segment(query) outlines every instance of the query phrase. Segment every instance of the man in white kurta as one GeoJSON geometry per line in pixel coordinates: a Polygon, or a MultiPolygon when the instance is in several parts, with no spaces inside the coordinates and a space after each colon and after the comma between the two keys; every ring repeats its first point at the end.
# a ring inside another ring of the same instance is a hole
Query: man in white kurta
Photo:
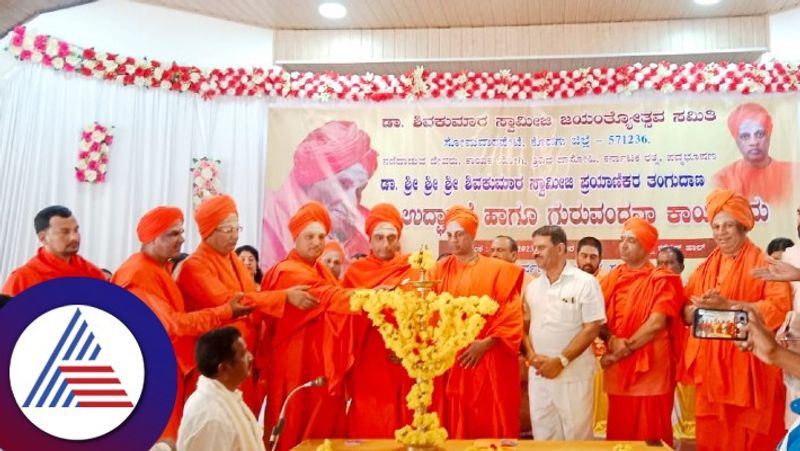
{"type": "Polygon", "coordinates": [[[593,435],[593,379],[596,367],[590,345],[597,336],[605,318],[604,299],[598,283],[594,277],[567,263],[566,234],[559,226],[544,226],[533,232],[533,256],[544,274],[529,284],[525,298],[531,312],[530,336],[535,355],[529,375],[529,390],[531,417],[534,438],[538,440],[591,440],[593,435]]]}
{"type": "Polygon", "coordinates": [[[264,451],[263,430],[242,398],[242,394],[237,388],[250,374],[253,359],[237,329],[231,326],[213,330],[200,337],[197,344],[197,367],[201,374],[199,378],[196,391],[188,398],[178,433],[177,451],[264,451]]]}

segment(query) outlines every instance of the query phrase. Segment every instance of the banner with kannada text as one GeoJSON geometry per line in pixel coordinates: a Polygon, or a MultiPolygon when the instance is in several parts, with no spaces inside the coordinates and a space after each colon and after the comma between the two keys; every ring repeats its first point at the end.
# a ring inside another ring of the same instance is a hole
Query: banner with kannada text
{"type": "Polygon", "coordinates": [[[507,234],[519,241],[521,263],[531,268],[530,234],[541,225],[556,224],[566,229],[572,253],[577,240],[590,234],[604,242],[604,268],[613,265],[618,256],[617,243],[625,220],[636,215],[654,224],[660,232],[659,246],[674,245],[682,249],[687,258],[687,273],[715,248],[703,206],[706,195],[717,186],[733,189],[749,196],[757,223],[749,237],[763,249],[771,239],[782,235],[797,241],[795,214],[798,204],[798,101],[795,95],[741,96],[736,98],[718,96],[607,98],[592,101],[526,105],[516,104],[411,104],[315,106],[275,105],[270,110],[267,161],[266,197],[262,239],[262,265],[269,266],[285,256],[294,242],[286,223],[296,209],[307,200],[318,200],[327,207],[332,217],[332,237],[343,243],[348,256],[369,251],[364,229],[365,212],[377,202],[391,202],[401,211],[405,225],[402,236],[402,250],[409,252],[424,244],[439,252],[448,252],[443,222],[446,208],[459,203],[475,209],[481,221],[476,244],[486,254],[494,237],[507,234]]]}

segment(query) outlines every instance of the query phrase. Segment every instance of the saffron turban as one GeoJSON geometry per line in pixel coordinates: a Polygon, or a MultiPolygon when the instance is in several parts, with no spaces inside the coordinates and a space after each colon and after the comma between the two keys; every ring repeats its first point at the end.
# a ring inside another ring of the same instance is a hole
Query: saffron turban
{"type": "Polygon", "coordinates": [[[232,214],[238,214],[235,202],[229,195],[220,195],[205,199],[197,208],[194,215],[201,237],[205,240],[217,228],[222,221],[232,214]]]}
{"type": "Polygon", "coordinates": [[[345,252],[341,245],[338,241],[334,240],[328,240],[324,248],[322,255],[324,255],[330,252],[335,252],[339,253],[343,261],[346,259],[345,252]]]}
{"type": "Polygon", "coordinates": [[[307,225],[313,222],[318,222],[322,224],[325,230],[326,235],[330,232],[331,224],[330,216],[324,207],[318,202],[313,201],[305,204],[289,219],[288,227],[295,241],[298,236],[307,225]]]}
{"type": "Polygon", "coordinates": [[[772,131],[773,125],[771,117],[767,110],[757,103],[746,103],[739,106],[731,112],[728,118],[728,128],[734,139],[738,139],[739,129],[742,123],[747,120],[752,120],[762,125],[767,135],[770,136],[772,131]]]}
{"type": "Polygon", "coordinates": [[[183,221],[184,217],[182,211],[176,207],[160,206],[150,210],[142,216],[137,225],[137,234],[139,241],[143,244],[151,242],[167,231],[171,227],[179,221],[183,221]]]}
{"type": "Polygon", "coordinates": [[[637,239],[646,252],[649,253],[655,245],[658,239],[658,233],[657,229],[645,220],[637,217],[632,217],[623,224],[623,230],[626,232],[631,232],[637,239]]]}
{"type": "Polygon", "coordinates": [[[715,217],[721,212],[727,212],[733,216],[736,221],[744,226],[747,231],[752,230],[755,220],[750,203],[746,198],[732,191],[728,190],[717,189],[709,194],[706,199],[706,207],[709,223],[712,223],[715,217]]]}
{"type": "Polygon", "coordinates": [[[478,218],[475,212],[470,209],[459,205],[457,205],[452,207],[446,212],[444,221],[445,223],[445,228],[449,224],[454,221],[459,224],[462,228],[474,238],[476,236],[478,225],[478,218]]]}
{"type": "Polygon", "coordinates": [[[403,221],[400,212],[392,205],[388,203],[380,203],[373,206],[368,215],[365,222],[365,230],[368,237],[372,237],[373,232],[378,225],[382,223],[389,223],[397,230],[398,236],[402,233],[403,221]]]}
{"type": "Polygon", "coordinates": [[[369,135],[350,121],[330,121],[310,133],[298,146],[295,152],[291,177],[302,186],[307,186],[327,178],[357,163],[361,163],[370,178],[377,168],[377,152],[371,148],[369,135]]]}

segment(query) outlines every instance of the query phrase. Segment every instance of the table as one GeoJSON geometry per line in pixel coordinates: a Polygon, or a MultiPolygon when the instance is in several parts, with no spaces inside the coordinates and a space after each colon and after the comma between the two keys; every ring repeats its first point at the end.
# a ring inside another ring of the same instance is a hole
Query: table
{"type": "MultiPolygon", "coordinates": [[[[624,441],[551,441],[518,440],[516,447],[511,447],[513,443],[497,440],[447,440],[442,448],[446,451],[460,451],[477,446],[480,451],[488,450],[491,444],[495,444],[507,450],[526,451],[552,450],[587,451],[614,451],[615,445],[630,445],[622,449],[626,451],[643,451],[672,450],[666,445],[649,445],[644,442],[624,441]]],[[[402,450],[401,445],[395,441],[387,439],[359,440],[331,439],[333,451],[393,451],[402,450]]],[[[304,441],[294,448],[293,451],[315,451],[324,440],[317,439],[304,441]]]]}

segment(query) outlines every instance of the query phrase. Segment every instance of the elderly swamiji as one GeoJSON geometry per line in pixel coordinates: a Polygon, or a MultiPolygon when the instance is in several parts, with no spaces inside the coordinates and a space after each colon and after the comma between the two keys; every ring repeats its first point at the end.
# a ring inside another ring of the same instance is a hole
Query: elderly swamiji
{"type": "MultiPolygon", "coordinates": [[[[783,416],[785,390],[779,368],[764,364],[751,354],[740,351],[730,340],[702,340],[689,336],[684,357],[687,374],[696,385],[696,438],[698,450],[745,451],[774,450],[785,431],[783,416]]],[[[766,257],[763,251],[750,241],[746,234],[754,227],[754,218],[749,200],[730,190],[715,190],[706,199],[706,209],[714,240],[718,246],[692,274],[686,288],[686,294],[690,301],[684,308],[684,320],[692,324],[696,308],[735,309],[741,304],[754,305],[768,328],[774,330],[782,323],[791,306],[791,291],[788,283],[759,280],[751,276],[752,269],[766,266],[766,257]]]]}
{"type": "Polygon", "coordinates": [[[657,229],[641,218],[631,218],[624,223],[619,247],[620,257],[623,262],[600,281],[606,303],[607,329],[602,335],[607,345],[607,352],[600,360],[604,369],[604,381],[608,399],[607,440],[648,440],[659,439],[671,445],[673,441],[671,418],[678,357],[677,342],[682,336],[674,337],[671,330],[681,327],[682,285],[679,276],[665,269],[655,267],[648,258],[658,239],[657,229]]]}
{"type": "Polygon", "coordinates": [[[451,438],[460,439],[494,437],[519,437],[520,384],[517,355],[523,335],[523,314],[520,291],[523,281],[523,270],[516,265],[494,258],[482,256],[475,251],[474,242],[478,226],[478,216],[471,210],[462,206],[453,206],[445,215],[446,232],[452,255],[440,260],[430,272],[430,279],[438,282],[434,288],[437,292],[448,292],[454,296],[478,296],[487,295],[501,306],[495,314],[486,318],[486,324],[474,342],[460,353],[456,363],[447,375],[444,422],[451,438]]]}
{"type": "Polygon", "coordinates": [[[739,106],[730,113],[727,124],[743,158],[725,167],[714,175],[713,182],[719,188],[732,190],[751,200],[757,196],[769,203],[781,203],[789,199],[792,193],[791,184],[798,174],[795,163],[773,159],[769,154],[773,123],[770,115],[764,107],[756,103],[749,102],[739,106]]]}
{"type": "Polygon", "coordinates": [[[262,282],[262,290],[278,290],[297,285],[309,286],[309,291],[319,302],[318,308],[305,311],[288,305],[281,319],[267,321],[269,328],[255,365],[270,374],[265,382],[267,389],[266,431],[270,431],[277,421],[281,406],[291,390],[300,385],[321,376],[326,377],[326,384],[298,392],[287,406],[285,427],[278,443],[278,449],[287,451],[305,439],[316,438],[341,437],[345,432],[345,397],[343,379],[354,360],[352,325],[349,301],[352,290],[342,288],[340,283],[319,259],[325,245],[325,239],[330,231],[331,221],[326,209],[315,201],[302,206],[287,223],[296,246],[285,258],[266,273],[262,282]]]}
{"type": "Polygon", "coordinates": [[[293,247],[293,240],[286,226],[290,217],[307,201],[319,201],[328,211],[331,217],[330,237],[342,243],[347,256],[369,252],[368,238],[364,235],[363,228],[368,209],[361,205],[361,193],[377,168],[377,152],[372,148],[370,136],[351,121],[334,120],[326,123],[310,132],[295,149],[292,168],[285,182],[274,192],[267,193],[264,205],[263,224],[262,257],[268,266],[281,260],[293,247]]]}
{"type": "MultiPolygon", "coordinates": [[[[348,437],[361,438],[393,438],[395,430],[410,422],[414,414],[406,406],[406,397],[413,383],[396,357],[386,346],[379,332],[364,315],[354,318],[356,328],[365,330],[357,335],[363,339],[356,346],[355,364],[348,378],[348,390],[351,396],[351,401],[347,416],[348,437]]],[[[402,218],[398,210],[390,204],[380,203],[372,208],[366,220],[366,234],[370,240],[370,255],[354,262],[345,273],[343,284],[349,288],[366,288],[395,287],[406,279],[419,279],[419,271],[410,269],[408,256],[395,251],[403,229],[402,218]]],[[[442,396],[441,390],[434,395],[442,396]]]]}
{"type": "Polygon", "coordinates": [[[184,239],[184,216],[179,208],[162,206],[148,211],[140,220],[137,226],[137,236],[141,244],[141,251],[130,256],[115,273],[111,281],[130,291],[146,303],[159,319],[168,333],[175,352],[178,370],[176,399],[171,417],[160,438],[177,441],[177,431],[180,423],[184,401],[189,395],[186,391],[186,381],[195,367],[194,351],[196,338],[207,331],[219,327],[237,317],[249,313],[252,307],[243,307],[239,301],[241,296],[235,296],[228,303],[192,312],[186,312],[184,299],[170,272],[170,259],[179,255],[184,239]]]}
{"type": "Polygon", "coordinates": [[[320,259],[337,279],[341,278],[343,269],[346,262],[345,252],[340,243],[334,240],[328,240],[326,244],[320,259]]]}
{"type": "Polygon", "coordinates": [[[15,296],[29,287],[48,280],[64,277],[88,277],[106,280],[105,276],[101,270],[87,260],[78,255],[81,238],[77,221],[70,210],[65,207],[56,205],[45,208],[37,213],[34,219],[34,228],[41,245],[35,256],[12,272],[0,291],[4,295],[15,296]]]}
{"type": "MultiPolygon", "coordinates": [[[[278,318],[283,314],[286,302],[300,308],[316,308],[317,302],[305,291],[306,287],[285,287],[280,290],[259,292],[252,277],[235,252],[240,227],[235,203],[230,196],[220,195],[204,200],[195,210],[195,217],[202,240],[194,252],[185,261],[177,280],[185,301],[187,311],[195,311],[226,304],[241,293],[244,305],[252,305],[259,313],[278,318]]],[[[258,324],[249,316],[233,320],[230,324],[238,328],[249,350],[254,353],[259,331],[258,324]]],[[[244,400],[255,413],[259,412],[262,395],[255,390],[255,382],[258,375],[255,371],[252,377],[247,379],[241,386],[244,400]]]]}

